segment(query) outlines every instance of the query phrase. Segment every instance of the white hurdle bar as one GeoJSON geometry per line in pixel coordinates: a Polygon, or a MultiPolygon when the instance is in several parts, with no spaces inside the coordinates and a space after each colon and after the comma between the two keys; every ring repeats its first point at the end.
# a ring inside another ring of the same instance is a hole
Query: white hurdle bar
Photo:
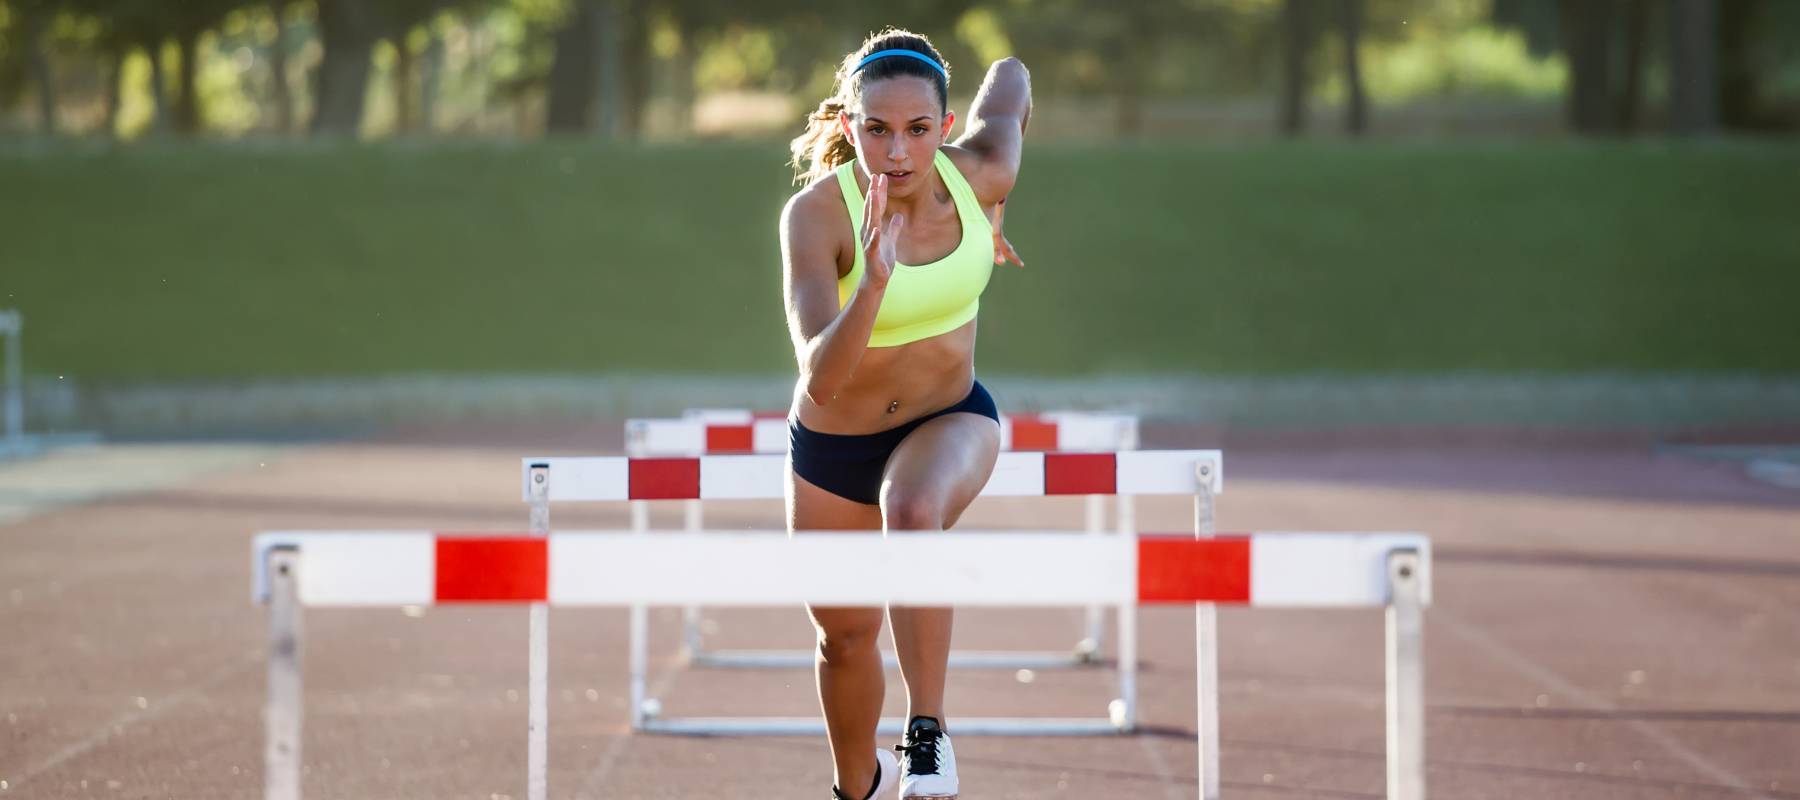
{"type": "MultiPolygon", "coordinates": [[[[650,457],[785,453],[788,445],[787,412],[728,409],[703,409],[687,411],[682,418],[643,418],[626,420],[624,445],[628,457],[650,457]]],[[[1139,445],[1139,420],[1129,413],[1049,412],[1001,415],[1001,450],[1084,452],[1135,451],[1139,445]]],[[[1055,651],[951,651],[948,665],[960,668],[1049,669],[1100,665],[1105,642],[1105,608],[1088,606],[1082,635],[1070,649],[1055,651]]],[[[685,608],[681,638],[685,658],[694,665],[712,667],[811,668],[815,656],[810,650],[718,650],[705,647],[698,605],[685,608]]],[[[1105,532],[1106,495],[1086,496],[1086,529],[1097,535],[1105,532]]],[[[1116,496],[1116,532],[1135,530],[1135,510],[1131,494],[1116,496]]],[[[684,529],[695,532],[705,527],[703,501],[684,500],[684,529]]],[[[650,530],[648,501],[631,502],[632,530],[650,530]]],[[[899,666],[896,653],[884,653],[884,662],[890,669],[899,666]]]]}
{"type": "MultiPolygon", "coordinates": [[[[548,504],[566,501],[777,499],[784,495],[785,457],[772,454],[675,458],[559,457],[523,459],[521,473],[523,498],[532,504],[533,519],[543,518],[545,526],[532,532],[548,533],[548,504]]],[[[1220,451],[1214,450],[1103,453],[1003,452],[981,494],[985,496],[1118,495],[1192,495],[1196,500],[1196,536],[1210,536],[1212,497],[1223,489],[1220,451]]],[[[1121,605],[1117,668],[1118,696],[1108,704],[1105,715],[1074,719],[958,718],[958,733],[981,735],[1082,736],[1134,731],[1137,717],[1137,645],[1135,604],[1121,605]]],[[[663,716],[660,699],[648,697],[648,607],[641,603],[630,607],[630,701],[633,730],[679,734],[790,735],[823,731],[822,721],[809,720],[800,728],[790,719],[716,717],[684,719],[663,716]]],[[[1216,688],[1216,636],[1206,623],[1198,631],[1203,676],[1216,688]]],[[[903,721],[891,718],[882,721],[882,731],[899,732],[903,721]]]]}
{"type": "MultiPolygon", "coordinates": [[[[1382,607],[1386,609],[1387,797],[1391,800],[1424,800],[1422,611],[1431,600],[1429,539],[1414,533],[1267,533],[1201,539],[1186,535],[1097,537],[1071,532],[939,533],[677,533],[561,532],[550,535],[443,535],[422,531],[291,531],[258,534],[253,547],[254,598],[269,606],[270,628],[265,754],[265,798],[299,800],[301,775],[301,609],[305,607],[387,607],[458,603],[524,603],[566,606],[630,606],[637,603],[781,606],[814,603],[845,605],[1065,606],[1069,604],[1228,603],[1267,608],[1382,607]],[[921,570],[939,577],[929,584],[902,579],[921,570]]],[[[1201,798],[1217,798],[1216,751],[1208,754],[1202,718],[1199,757],[1201,798]]],[[[542,800],[547,792],[545,750],[530,747],[526,796],[542,800]]]]}

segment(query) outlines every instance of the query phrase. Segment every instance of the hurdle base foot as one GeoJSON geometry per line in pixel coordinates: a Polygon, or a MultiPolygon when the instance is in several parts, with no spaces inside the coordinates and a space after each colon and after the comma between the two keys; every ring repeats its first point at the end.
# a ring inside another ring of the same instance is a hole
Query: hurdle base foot
{"type": "MultiPolygon", "coordinates": [[[[642,733],[689,736],[816,736],[826,734],[823,719],[810,717],[688,717],[662,718],[647,718],[637,729],[642,733]]],[[[952,719],[950,729],[957,735],[1039,737],[1114,736],[1133,732],[1103,718],[1004,718],[958,717],[952,719]]],[[[883,717],[878,726],[879,735],[903,735],[906,720],[895,717],[883,717]]]]}

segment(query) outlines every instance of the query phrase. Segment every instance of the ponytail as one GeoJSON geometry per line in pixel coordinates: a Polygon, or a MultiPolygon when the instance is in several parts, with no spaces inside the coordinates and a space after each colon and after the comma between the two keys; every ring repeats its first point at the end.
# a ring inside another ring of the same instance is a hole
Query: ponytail
{"type": "Polygon", "coordinates": [[[807,129],[790,143],[792,158],[790,163],[795,169],[795,183],[808,184],[856,157],[854,146],[845,134],[839,122],[845,108],[845,103],[833,97],[821,102],[817,110],[807,116],[807,129]]]}

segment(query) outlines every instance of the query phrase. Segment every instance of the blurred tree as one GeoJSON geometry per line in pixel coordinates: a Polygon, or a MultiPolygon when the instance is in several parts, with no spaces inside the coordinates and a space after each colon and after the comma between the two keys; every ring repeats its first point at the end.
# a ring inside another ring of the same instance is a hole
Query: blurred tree
{"type": "Polygon", "coordinates": [[[1539,57],[1546,57],[1559,52],[1561,45],[1558,17],[1560,0],[1492,0],[1490,11],[1490,20],[1497,28],[1518,30],[1524,34],[1527,46],[1532,54],[1539,57]]]}
{"type": "Polygon", "coordinates": [[[1670,19],[1670,98],[1669,123],[1671,132],[1687,135],[1705,135],[1717,129],[1719,115],[1717,63],[1718,11],[1716,0],[1672,0],[1670,19]]]}
{"type": "Polygon", "coordinates": [[[322,57],[316,74],[314,112],[310,127],[313,135],[356,136],[361,124],[365,94],[370,72],[372,49],[380,37],[377,4],[368,0],[317,0],[319,34],[322,47],[322,57]]]}
{"type": "Polygon", "coordinates": [[[314,135],[356,136],[360,128],[371,71],[374,45],[386,39],[395,47],[399,129],[406,132],[418,119],[412,85],[412,44],[408,35],[417,27],[444,10],[459,6],[470,12],[488,4],[476,0],[317,0],[319,36],[324,49],[319,67],[311,131],[314,135]]]}
{"type": "Polygon", "coordinates": [[[285,18],[290,4],[287,0],[268,0],[269,9],[273,19],[274,31],[273,40],[267,48],[271,77],[271,102],[275,112],[274,129],[278,135],[289,135],[294,129],[294,108],[288,78],[288,36],[285,18]]]}
{"type": "MultiPolygon", "coordinates": [[[[7,7],[10,16],[8,32],[14,34],[14,42],[6,48],[13,68],[5,71],[28,76],[27,82],[8,87],[15,91],[27,84],[31,87],[37,108],[38,128],[41,134],[54,135],[57,131],[56,120],[58,101],[48,42],[50,27],[62,4],[54,0],[11,0],[7,7]]],[[[0,98],[13,92],[0,91],[0,98]]]]}
{"type": "Polygon", "coordinates": [[[1312,47],[1311,0],[1285,0],[1281,17],[1282,35],[1282,57],[1279,129],[1284,136],[1296,136],[1306,128],[1306,105],[1307,91],[1311,78],[1309,66],[1312,47]]]}
{"type": "Polygon", "coordinates": [[[1771,3],[1766,0],[1718,0],[1716,15],[1717,45],[1717,96],[1719,120],[1724,126],[1741,130],[1768,128],[1777,124],[1761,106],[1763,85],[1774,70],[1774,64],[1763,63],[1760,51],[1773,41],[1796,34],[1791,26],[1783,26],[1771,3]]]}
{"type": "MultiPolygon", "coordinates": [[[[199,40],[204,33],[218,24],[227,13],[248,4],[248,0],[183,0],[178,3],[158,3],[156,12],[167,25],[176,43],[179,55],[178,92],[174,102],[172,121],[175,129],[180,135],[189,136],[198,133],[201,127],[201,110],[196,86],[200,59],[199,40]]],[[[134,3],[143,0],[127,0],[134,3]]]]}
{"type": "Polygon", "coordinates": [[[1630,132],[1641,103],[1644,41],[1648,25],[1648,0],[1560,0],[1558,19],[1571,76],[1567,107],[1569,124],[1575,131],[1587,134],[1620,134],[1630,132]]]}
{"type": "Polygon", "coordinates": [[[1077,93],[1102,93],[1114,101],[1114,133],[1129,137],[1145,132],[1144,97],[1158,88],[1155,69],[1172,50],[1192,43],[1195,31],[1214,25],[1229,9],[1190,2],[1121,3],[1104,0],[1022,0],[1006,6],[1001,18],[1009,36],[1033,71],[1051,78],[1044,83],[1077,93]]]}
{"type": "Polygon", "coordinates": [[[1363,22],[1363,0],[1339,0],[1345,62],[1345,76],[1347,92],[1345,111],[1345,131],[1352,135],[1360,135],[1366,132],[1367,126],[1366,98],[1361,73],[1360,57],[1361,33],[1363,22]]]}

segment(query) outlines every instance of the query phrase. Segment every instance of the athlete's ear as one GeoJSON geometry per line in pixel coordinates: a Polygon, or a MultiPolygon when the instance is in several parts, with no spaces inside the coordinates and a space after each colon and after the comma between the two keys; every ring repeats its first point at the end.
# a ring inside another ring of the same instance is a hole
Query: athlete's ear
{"type": "Polygon", "coordinates": [[[942,126],[942,141],[947,142],[956,120],[956,114],[952,111],[946,111],[944,122],[942,126]]]}
{"type": "Polygon", "coordinates": [[[854,144],[854,137],[851,125],[851,113],[846,109],[840,111],[837,117],[837,120],[842,131],[846,138],[854,144]]]}

